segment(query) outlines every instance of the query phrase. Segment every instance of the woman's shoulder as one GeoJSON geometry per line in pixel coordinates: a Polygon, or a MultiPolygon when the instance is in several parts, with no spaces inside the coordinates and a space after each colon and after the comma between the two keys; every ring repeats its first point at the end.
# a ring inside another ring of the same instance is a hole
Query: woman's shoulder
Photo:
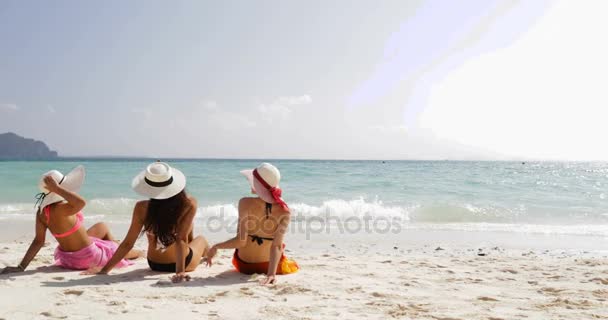
{"type": "Polygon", "coordinates": [[[150,201],[148,200],[139,200],[141,201],[137,201],[135,205],[137,207],[147,206],[148,205],[150,201]]]}
{"type": "Polygon", "coordinates": [[[244,206],[250,206],[255,204],[260,201],[260,199],[256,197],[244,197],[239,200],[239,207],[244,206]]]}
{"type": "Polygon", "coordinates": [[[147,210],[149,202],[149,200],[140,200],[142,201],[137,201],[134,207],[134,213],[136,214],[144,212],[144,214],[147,210]]]}
{"type": "Polygon", "coordinates": [[[196,198],[194,196],[188,195],[187,198],[189,200],[189,204],[192,206],[196,207],[198,206],[198,202],[196,198]]]}

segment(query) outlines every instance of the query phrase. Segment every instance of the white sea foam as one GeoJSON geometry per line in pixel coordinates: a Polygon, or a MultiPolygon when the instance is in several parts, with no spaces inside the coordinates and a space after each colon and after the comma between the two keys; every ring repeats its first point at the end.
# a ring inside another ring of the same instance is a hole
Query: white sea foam
{"type": "Polygon", "coordinates": [[[397,206],[387,206],[377,199],[369,202],[362,198],[352,200],[346,200],[338,199],[325,201],[319,206],[310,205],[303,203],[295,203],[290,206],[295,216],[307,217],[314,216],[329,216],[345,218],[352,217],[362,217],[367,216],[380,217],[388,217],[386,218],[397,217],[406,220],[410,219],[409,215],[412,210],[416,209],[418,205],[405,207],[397,206]]]}
{"type": "Polygon", "coordinates": [[[30,212],[34,213],[36,211],[33,204],[31,203],[16,203],[14,204],[0,204],[0,216],[5,215],[3,214],[19,213],[30,212]]]}
{"type": "Polygon", "coordinates": [[[237,207],[233,204],[220,204],[207,206],[201,208],[199,207],[196,217],[200,219],[204,219],[206,217],[216,217],[237,218],[238,216],[238,211],[237,207]]]}
{"type": "MultiPolygon", "coordinates": [[[[289,204],[293,217],[300,218],[325,216],[329,216],[341,218],[370,216],[379,217],[398,217],[405,220],[409,220],[409,212],[418,206],[407,207],[393,206],[386,206],[380,201],[376,200],[369,202],[361,198],[353,200],[344,200],[338,199],[325,201],[319,205],[311,205],[304,203],[297,203],[289,204]]],[[[218,204],[199,208],[197,215],[198,218],[213,217],[219,217],[234,218],[238,217],[238,210],[235,204],[218,204]]]]}
{"type": "MultiPolygon", "coordinates": [[[[527,208],[523,206],[508,208],[482,206],[466,203],[455,205],[438,204],[434,205],[413,204],[408,206],[388,205],[377,199],[369,200],[359,198],[350,200],[336,199],[324,201],[317,205],[305,203],[291,203],[293,221],[302,221],[309,218],[321,219],[326,219],[333,224],[339,219],[366,218],[388,218],[403,224],[403,230],[415,229],[501,232],[570,235],[588,235],[608,237],[608,214],[599,215],[603,219],[594,225],[572,214],[571,221],[566,220],[549,224],[538,223],[526,220],[527,208]]],[[[90,199],[84,211],[86,219],[128,223],[136,200],[128,198],[115,198],[103,199],[90,199]]],[[[236,204],[226,203],[202,206],[198,209],[197,220],[203,222],[212,217],[233,220],[239,216],[236,204]]],[[[32,203],[15,203],[11,204],[0,204],[0,220],[17,220],[24,221],[31,220],[35,210],[32,203]]]]}

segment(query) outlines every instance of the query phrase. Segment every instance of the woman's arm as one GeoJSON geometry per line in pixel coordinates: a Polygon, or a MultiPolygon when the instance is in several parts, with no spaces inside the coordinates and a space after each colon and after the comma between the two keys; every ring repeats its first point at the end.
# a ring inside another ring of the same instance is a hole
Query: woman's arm
{"type": "Polygon", "coordinates": [[[116,264],[122,260],[133,247],[143,227],[144,217],[146,213],[144,210],[143,202],[138,202],[135,206],[130,227],[124,239],[121,243],[112,257],[100,271],[98,268],[93,268],[84,273],[89,274],[97,273],[102,274],[108,274],[113,269],[116,264]]]}
{"type": "Polygon", "coordinates": [[[28,249],[22,260],[17,267],[7,267],[0,273],[4,274],[14,272],[21,272],[25,270],[31,261],[37,254],[44,245],[45,241],[46,230],[47,228],[42,222],[39,215],[37,213],[36,218],[35,233],[35,237],[28,249]]]}
{"type": "Polygon", "coordinates": [[[188,207],[184,217],[179,222],[179,227],[177,231],[176,252],[176,274],[172,278],[172,282],[180,282],[184,280],[190,280],[190,278],[185,272],[186,266],[185,262],[186,256],[184,256],[184,251],[187,251],[188,247],[188,240],[191,230],[193,230],[193,221],[196,215],[197,205],[196,201],[192,197],[191,201],[191,205],[188,207]]]}
{"type": "Polygon", "coordinates": [[[53,177],[49,176],[45,176],[44,181],[46,187],[49,191],[57,194],[65,199],[67,203],[59,203],[55,206],[54,210],[59,214],[64,215],[73,215],[77,213],[83,209],[86,204],[85,199],[76,193],[68,190],[64,188],[55,181],[53,177]]]}
{"type": "Polygon", "coordinates": [[[271,284],[275,282],[275,278],[276,272],[283,250],[283,239],[288,227],[290,220],[290,213],[279,216],[278,226],[276,230],[274,235],[274,239],[270,248],[270,253],[269,264],[267,274],[267,278],[261,281],[262,284],[271,284]]]}
{"type": "Polygon", "coordinates": [[[237,249],[245,246],[247,239],[248,235],[247,228],[248,211],[245,199],[241,199],[238,206],[239,214],[239,219],[237,231],[237,235],[229,240],[214,245],[208,250],[207,257],[207,265],[211,267],[213,258],[216,254],[218,249],[230,249],[234,248],[237,249]]]}

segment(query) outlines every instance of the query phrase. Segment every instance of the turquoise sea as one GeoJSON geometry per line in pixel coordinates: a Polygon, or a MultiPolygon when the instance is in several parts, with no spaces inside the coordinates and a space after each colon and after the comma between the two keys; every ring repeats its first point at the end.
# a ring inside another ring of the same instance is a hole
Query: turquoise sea
{"type": "MultiPolygon", "coordinates": [[[[283,194],[294,213],[294,219],[321,217],[337,219],[352,219],[365,217],[395,219],[406,229],[436,229],[577,235],[608,236],[608,163],[526,162],[390,161],[324,161],[270,160],[281,170],[283,194]]],[[[56,161],[0,161],[0,220],[32,220],[34,200],[40,175],[53,168],[65,172],[80,164],[85,166],[87,174],[81,193],[88,201],[85,215],[109,221],[129,221],[131,210],[138,197],[130,188],[131,179],[151,161],[139,159],[67,159],[56,161]]],[[[183,171],[187,177],[187,191],[199,200],[198,219],[205,220],[216,216],[237,217],[236,204],[239,198],[250,194],[246,179],[240,175],[239,170],[255,167],[262,160],[166,160],[172,165],[183,171]]]]}

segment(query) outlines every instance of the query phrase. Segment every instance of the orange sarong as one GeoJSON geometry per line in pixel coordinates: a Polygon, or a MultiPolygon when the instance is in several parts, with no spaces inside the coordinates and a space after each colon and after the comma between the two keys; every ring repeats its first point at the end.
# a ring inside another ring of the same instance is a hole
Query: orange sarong
{"type": "MultiPolygon", "coordinates": [[[[246,262],[239,258],[238,253],[238,249],[236,249],[233,256],[232,263],[236,269],[238,271],[245,274],[266,274],[268,270],[269,262],[250,263],[246,262]]],[[[288,258],[283,254],[282,254],[277,267],[277,274],[282,275],[294,273],[298,271],[299,267],[297,263],[293,260],[288,258]]]]}

